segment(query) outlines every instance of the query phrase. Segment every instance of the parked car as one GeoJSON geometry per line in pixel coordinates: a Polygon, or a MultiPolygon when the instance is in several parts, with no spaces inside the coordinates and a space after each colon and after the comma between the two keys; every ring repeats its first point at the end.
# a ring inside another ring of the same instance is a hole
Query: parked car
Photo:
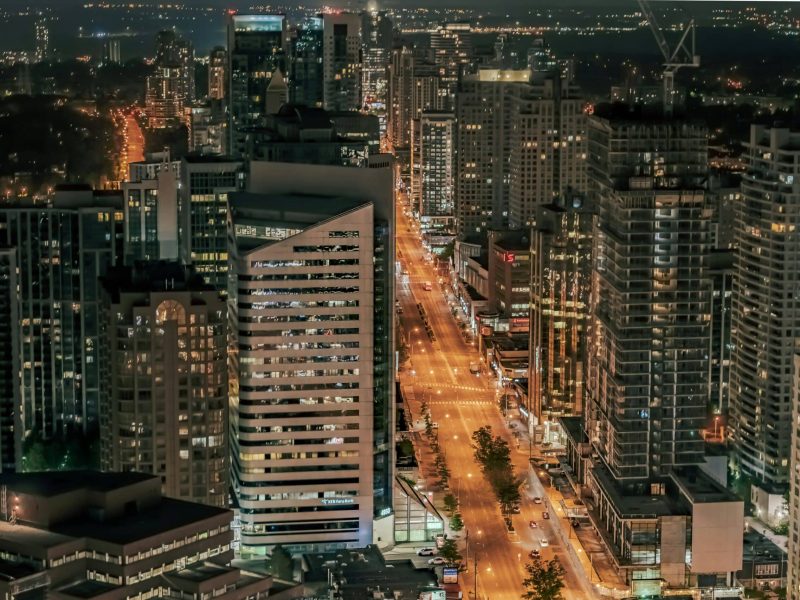
{"type": "Polygon", "coordinates": [[[535,521],[530,521],[529,524],[530,528],[534,529],[537,528],[537,525],[535,521]]]}
{"type": "Polygon", "coordinates": [[[436,552],[435,548],[429,547],[422,547],[424,548],[419,548],[417,551],[417,555],[420,556],[434,556],[436,552]]]}
{"type": "Polygon", "coordinates": [[[533,499],[533,503],[536,504],[542,504],[542,498],[540,497],[534,497],[533,499]]]}
{"type": "Polygon", "coordinates": [[[513,514],[520,514],[521,510],[519,505],[517,504],[515,504],[511,506],[511,511],[509,511],[513,514]]]}
{"type": "Polygon", "coordinates": [[[435,557],[428,560],[428,565],[435,566],[442,565],[446,564],[446,560],[442,557],[438,556],[435,557]]]}
{"type": "Polygon", "coordinates": [[[540,557],[541,555],[540,551],[538,549],[534,549],[529,553],[529,557],[532,559],[540,557]]]}
{"type": "MultiPolygon", "coordinates": [[[[541,548],[542,547],[547,547],[549,546],[549,542],[547,539],[543,538],[540,541],[541,548]]],[[[437,558],[439,558],[438,556],[437,558]]]]}
{"type": "Polygon", "coordinates": [[[544,510],[543,515],[542,513],[543,519],[549,519],[550,517],[549,512],[545,511],[544,510]]]}

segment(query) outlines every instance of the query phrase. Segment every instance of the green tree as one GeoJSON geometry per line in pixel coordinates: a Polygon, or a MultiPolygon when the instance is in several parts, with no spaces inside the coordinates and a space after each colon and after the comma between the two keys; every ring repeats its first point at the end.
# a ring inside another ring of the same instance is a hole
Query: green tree
{"type": "Polygon", "coordinates": [[[290,553],[281,545],[276,545],[272,552],[270,559],[269,568],[270,572],[274,577],[285,580],[293,581],[294,573],[294,562],[290,553]]]}
{"type": "Polygon", "coordinates": [[[446,561],[449,566],[460,565],[462,558],[455,541],[451,539],[447,539],[444,543],[438,554],[446,561]]]}
{"type": "Polygon", "coordinates": [[[447,493],[443,499],[445,510],[450,513],[454,513],[457,509],[457,501],[455,497],[452,493],[447,493]]]}
{"type": "Polygon", "coordinates": [[[489,450],[492,443],[492,433],[491,426],[484,426],[475,431],[472,435],[474,454],[476,461],[483,465],[487,459],[489,454],[489,450]]]}
{"type": "Polygon", "coordinates": [[[457,512],[450,518],[450,526],[453,531],[457,532],[462,530],[464,526],[463,520],[459,512],[457,512]]]}
{"type": "Polygon", "coordinates": [[[534,557],[525,566],[527,577],[522,581],[525,590],[522,596],[523,600],[564,600],[561,591],[564,587],[564,569],[556,558],[549,561],[543,561],[541,557],[534,557]]]}

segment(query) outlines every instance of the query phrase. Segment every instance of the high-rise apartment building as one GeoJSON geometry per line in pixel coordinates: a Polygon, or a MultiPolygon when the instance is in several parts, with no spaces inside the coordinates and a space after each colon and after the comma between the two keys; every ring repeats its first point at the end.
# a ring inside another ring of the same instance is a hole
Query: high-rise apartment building
{"type": "Polygon", "coordinates": [[[128,180],[121,183],[124,201],[125,257],[126,263],[131,264],[137,260],[149,261],[163,259],[178,259],[178,183],[180,167],[180,161],[171,161],[168,152],[148,156],[144,162],[130,163],[128,180]]]}
{"type": "Polygon", "coordinates": [[[103,39],[102,43],[100,65],[121,64],[121,39],[107,35],[103,39]]]}
{"type": "Polygon", "coordinates": [[[570,198],[559,198],[551,204],[540,206],[535,225],[531,232],[530,331],[530,352],[528,386],[531,412],[537,425],[543,425],[545,441],[551,441],[550,436],[558,433],[558,417],[583,414],[591,283],[592,227],[593,210],[588,200],[580,195],[570,198]]]}
{"type": "Polygon", "coordinates": [[[549,204],[556,198],[563,198],[568,202],[574,197],[585,197],[587,186],[587,137],[584,104],[580,91],[573,81],[556,69],[546,71],[532,71],[529,85],[514,87],[510,154],[508,158],[510,182],[508,193],[508,223],[511,228],[528,227],[534,224],[538,207],[549,204]]]}
{"type": "Polygon", "coordinates": [[[186,109],[189,138],[189,152],[206,155],[224,155],[228,140],[227,129],[228,121],[223,100],[210,100],[202,105],[196,105],[186,109]]]}
{"type": "Polygon", "coordinates": [[[49,29],[47,23],[47,19],[40,13],[37,17],[34,24],[35,41],[34,60],[36,62],[42,62],[47,60],[50,56],[50,40],[49,29]]]}
{"type": "Polygon", "coordinates": [[[387,132],[388,137],[395,151],[409,148],[411,142],[412,98],[413,83],[414,57],[412,48],[406,44],[392,49],[388,71],[389,97],[387,132]]]}
{"type": "Polygon", "coordinates": [[[710,313],[711,285],[706,274],[711,225],[702,187],[707,169],[706,127],[691,122],[667,121],[661,123],[632,115],[611,115],[590,120],[591,187],[598,214],[593,234],[595,244],[591,368],[589,380],[590,404],[587,421],[590,437],[616,480],[634,482],[664,475],[673,467],[700,463],[703,459],[703,442],[698,433],[705,423],[707,390],[709,325],[705,317],[710,313]]]}
{"type": "Polygon", "coordinates": [[[208,87],[207,94],[210,100],[225,100],[226,77],[227,75],[226,71],[228,62],[226,48],[218,46],[212,49],[209,55],[208,66],[208,87]]]}
{"type": "Polygon", "coordinates": [[[373,112],[383,115],[386,109],[388,92],[387,68],[389,64],[392,47],[394,32],[393,24],[386,11],[370,10],[361,13],[362,23],[361,27],[363,47],[362,51],[363,59],[362,82],[363,105],[373,112]]]}
{"type": "Polygon", "coordinates": [[[1,475],[0,480],[5,500],[0,507],[0,547],[6,572],[0,583],[0,594],[9,599],[27,597],[73,599],[84,598],[177,598],[195,600],[212,597],[221,600],[267,600],[273,579],[232,567],[234,536],[231,526],[232,512],[223,508],[163,497],[158,477],[139,473],[103,473],[92,470],[1,475]]]}
{"type": "Polygon", "coordinates": [[[163,30],[157,33],[155,64],[161,67],[172,67],[178,69],[180,76],[180,94],[188,105],[196,99],[194,61],[194,49],[192,43],[187,39],[179,35],[173,30],[163,30]]]}
{"type": "Polygon", "coordinates": [[[444,68],[443,79],[451,97],[455,94],[460,74],[464,68],[472,64],[474,52],[471,27],[469,23],[463,22],[441,24],[431,35],[430,42],[435,64],[444,68]]]}
{"type": "Polygon", "coordinates": [[[178,216],[179,253],[182,262],[193,266],[197,273],[216,289],[225,292],[227,288],[228,254],[227,237],[228,193],[243,190],[244,182],[243,163],[227,157],[190,155],[182,158],[181,167],[178,216]]]}
{"type": "Polygon", "coordinates": [[[284,55],[284,48],[286,37],[286,18],[282,15],[243,15],[231,14],[227,24],[228,79],[227,92],[229,116],[229,153],[235,157],[241,157],[245,153],[246,130],[258,124],[266,109],[266,91],[274,72],[280,68],[285,72],[284,55]]]}
{"type": "Polygon", "coordinates": [[[789,512],[788,553],[787,600],[800,600],[800,352],[795,352],[793,358],[794,371],[792,397],[790,476],[790,490],[788,506],[789,512]]]}
{"type": "Polygon", "coordinates": [[[16,433],[21,429],[20,412],[20,387],[18,383],[20,368],[20,339],[18,334],[19,312],[19,275],[17,265],[17,252],[15,248],[0,247],[0,339],[6,340],[0,346],[0,470],[4,473],[16,471],[21,455],[21,437],[16,433]]]}
{"type": "MultiPolygon", "coordinates": [[[[730,393],[731,417],[730,422],[737,451],[739,468],[767,492],[779,492],[788,485],[791,436],[791,418],[792,348],[796,347],[800,338],[800,198],[800,132],[753,125],[746,149],[748,167],[742,178],[742,198],[735,206],[734,244],[737,249],[733,281],[731,338],[732,344],[730,393]]],[[[766,520],[773,520],[775,515],[760,515],[766,520]]]]}
{"type": "Polygon", "coordinates": [[[185,118],[185,107],[188,101],[185,95],[185,83],[182,69],[176,65],[157,65],[153,74],[147,77],[145,103],[145,111],[149,128],[156,129],[172,128],[181,124],[185,118]]]}
{"type": "Polygon", "coordinates": [[[416,208],[423,226],[437,229],[450,228],[454,217],[454,170],[455,132],[456,126],[454,113],[445,112],[433,112],[423,111],[419,119],[420,143],[419,141],[420,201],[416,208]]]}
{"type": "Polygon", "coordinates": [[[529,70],[502,71],[495,69],[480,69],[477,73],[464,75],[461,80],[456,98],[457,146],[456,159],[455,204],[457,232],[460,238],[478,236],[485,237],[487,229],[505,229],[508,225],[508,216],[510,177],[508,158],[511,154],[513,119],[517,103],[515,99],[529,83],[531,74],[529,70]],[[485,160],[490,155],[493,160],[485,160]]]}
{"type": "Polygon", "coordinates": [[[317,108],[322,107],[324,98],[323,53],[323,17],[307,17],[295,28],[290,44],[289,87],[289,99],[291,103],[317,108]]]}
{"type": "Polygon", "coordinates": [[[323,48],[324,108],[333,111],[361,110],[362,106],[362,74],[363,66],[362,49],[361,16],[351,13],[325,13],[323,17],[323,48]]]}
{"type": "Polygon", "coordinates": [[[251,166],[248,193],[232,195],[230,212],[231,268],[228,299],[232,325],[231,382],[231,428],[233,484],[242,521],[242,555],[262,555],[267,547],[282,543],[299,550],[363,546],[370,543],[387,544],[393,538],[392,497],[394,386],[394,243],[393,177],[391,168],[359,168],[255,162],[251,166]]]}
{"type": "Polygon", "coordinates": [[[30,434],[40,435],[45,438],[67,434],[80,434],[94,429],[97,424],[100,380],[99,286],[98,279],[110,267],[122,263],[124,242],[122,196],[118,193],[93,192],[82,185],[57,188],[52,206],[12,205],[0,209],[0,245],[16,249],[18,276],[18,321],[13,324],[12,338],[18,343],[19,369],[19,413],[16,433],[21,439],[30,434]]]}
{"type": "Polygon", "coordinates": [[[490,310],[497,312],[500,317],[509,322],[509,329],[513,331],[528,331],[531,269],[530,242],[530,230],[509,231],[505,230],[490,230],[488,234],[488,299],[490,310]]]}
{"type": "Polygon", "coordinates": [[[189,269],[172,262],[150,262],[131,267],[113,269],[102,278],[103,294],[101,313],[103,352],[100,452],[102,469],[108,471],[133,471],[155,475],[161,479],[163,492],[166,496],[222,507],[228,507],[229,468],[228,443],[227,311],[223,297],[189,269]]]}
{"type": "MultiPolygon", "coordinates": [[[[707,261],[712,241],[711,209],[704,198],[708,167],[706,126],[689,120],[665,118],[617,107],[599,107],[589,122],[590,199],[597,203],[593,232],[594,251],[585,440],[591,450],[583,452],[582,467],[593,525],[601,531],[617,570],[627,581],[634,597],[669,588],[709,594],[718,586],[731,586],[742,563],[743,502],[703,473],[704,442],[700,434],[706,423],[711,290],[707,261]]],[[[566,426],[569,446],[582,438],[572,426],[566,426]]],[[[571,446],[566,455],[573,461],[576,455],[571,446]]],[[[561,423],[575,423],[566,417],[561,423]]]]}

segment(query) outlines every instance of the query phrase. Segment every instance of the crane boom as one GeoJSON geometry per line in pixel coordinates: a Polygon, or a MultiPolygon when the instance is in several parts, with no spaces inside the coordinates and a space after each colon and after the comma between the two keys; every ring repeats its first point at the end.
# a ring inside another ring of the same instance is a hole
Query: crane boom
{"type": "Polygon", "coordinates": [[[699,57],[695,52],[695,23],[693,19],[689,21],[675,47],[671,49],[651,7],[648,0],[637,0],[641,11],[647,21],[655,39],[664,58],[663,85],[663,103],[664,113],[667,117],[672,115],[674,106],[674,75],[681,67],[699,67],[699,57]]]}

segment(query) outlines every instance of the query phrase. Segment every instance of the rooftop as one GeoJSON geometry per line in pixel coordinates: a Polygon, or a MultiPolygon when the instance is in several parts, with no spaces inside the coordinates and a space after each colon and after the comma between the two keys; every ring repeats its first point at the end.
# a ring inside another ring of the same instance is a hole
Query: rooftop
{"type": "Polygon", "coordinates": [[[71,596],[77,598],[92,598],[113,590],[118,589],[119,586],[94,580],[85,580],[72,584],[58,590],[59,594],[67,596],[71,596]]]}
{"type": "Polygon", "coordinates": [[[155,262],[138,262],[133,266],[122,266],[109,268],[106,275],[100,278],[103,285],[115,301],[118,301],[120,293],[179,291],[215,291],[213,286],[208,285],[203,278],[191,268],[172,261],[159,261],[155,262]]]}
{"type": "Polygon", "coordinates": [[[76,470],[78,471],[25,473],[3,473],[0,477],[0,484],[19,492],[26,494],[48,497],[54,496],[79,489],[84,489],[99,492],[106,492],[143,481],[153,479],[152,475],[134,472],[102,472],[86,470],[76,470]]]}
{"type": "Polygon", "coordinates": [[[162,498],[161,502],[154,507],[144,509],[134,514],[129,514],[117,519],[100,522],[84,516],[53,526],[51,531],[76,538],[85,537],[120,545],[128,544],[208,519],[230,514],[230,510],[169,498],[162,498]]]}

